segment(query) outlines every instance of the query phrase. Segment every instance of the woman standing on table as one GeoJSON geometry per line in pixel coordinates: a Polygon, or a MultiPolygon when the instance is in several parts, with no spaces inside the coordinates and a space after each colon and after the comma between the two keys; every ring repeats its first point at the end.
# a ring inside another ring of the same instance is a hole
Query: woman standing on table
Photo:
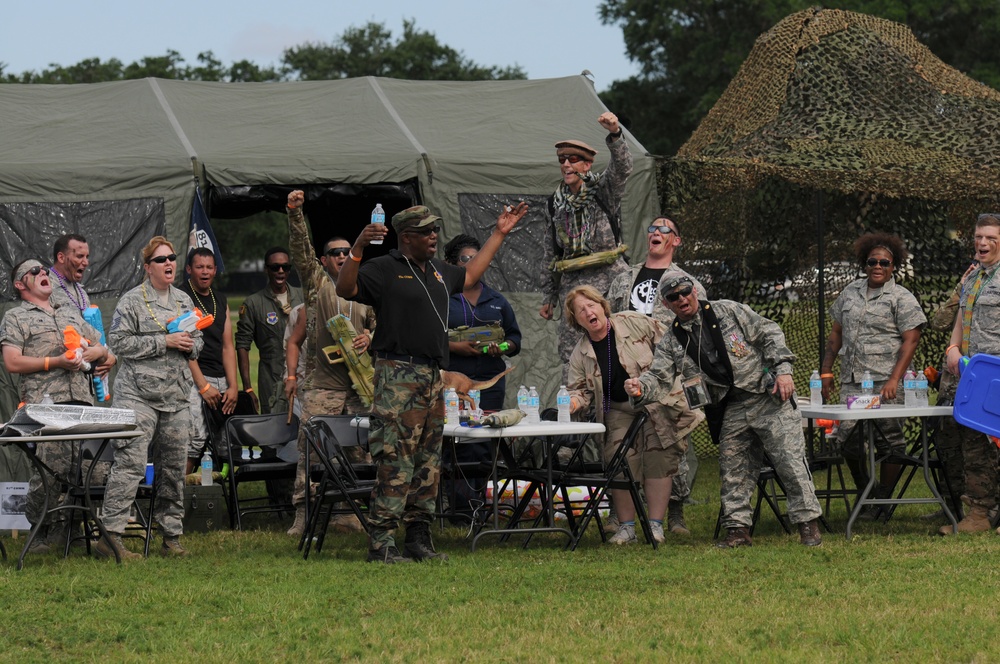
{"type": "MultiPolygon", "coordinates": [[[[176,274],[177,258],[172,244],[161,235],[150,240],[142,252],[146,280],[123,295],[115,311],[109,335],[109,346],[114,347],[119,358],[119,370],[113,386],[114,406],[135,410],[137,424],[143,435],[133,439],[115,440],[114,462],[109,475],[104,503],[104,522],[112,540],[111,544],[123,559],[142,557],[125,549],[121,539],[138,486],[145,473],[149,445],[154,444],[154,454],[156,502],[153,515],[163,534],[162,554],[168,556],[186,555],[187,551],[178,542],[182,532],[184,469],[192,425],[187,400],[192,382],[188,361],[196,359],[203,345],[201,332],[169,332],[169,321],[195,309],[187,294],[171,285],[176,274]]],[[[97,547],[98,555],[114,555],[104,540],[97,547]]]]}
{"type": "MultiPolygon", "coordinates": [[[[893,275],[895,267],[905,264],[908,256],[904,243],[898,236],[882,233],[867,233],[856,241],[854,247],[857,258],[867,277],[850,283],[833,304],[829,313],[834,320],[821,366],[823,400],[829,399],[833,386],[833,364],[841,351],[841,399],[845,404],[848,397],[861,394],[863,373],[870,372],[874,385],[873,393],[880,394],[882,403],[903,403],[902,379],[911,362],[927,319],[912,293],[895,282],[893,275]]],[[[841,421],[838,437],[856,486],[861,490],[869,480],[862,436],[851,436],[857,421],[841,421]]],[[[876,437],[877,455],[885,455],[891,450],[901,450],[905,445],[900,419],[882,420],[878,426],[883,435],[876,437]]],[[[883,463],[874,498],[889,497],[901,470],[900,465],[883,463]]],[[[862,514],[862,518],[877,518],[877,508],[862,514]]]]}
{"type": "MultiPolygon", "coordinates": [[[[506,369],[504,357],[519,354],[522,338],[513,309],[504,296],[481,281],[450,297],[448,320],[450,328],[498,325],[503,331],[507,349],[502,351],[500,343],[492,342],[483,349],[472,342],[449,340],[450,363],[449,370],[461,373],[477,381],[489,380],[506,369]]],[[[445,261],[450,264],[463,267],[482,249],[479,241],[470,235],[459,234],[445,245],[445,261]]],[[[446,495],[455,497],[453,507],[458,512],[470,510],[469,499],[479,494],[484,483],[481,479],[458,482],[456,487],[446,487],[446,495]]],[[[491,444],[486,442],[460,444],[454,448],[454,458],[460,462],[491,462],[491,444]]],[[[505,377],[481,393],[480,406],[482,410],[494,411],[504,409],[505,377]]],[[[452,446],[445,446],[444,461],[452,462],[452,446]]]]}
{"type": "MultiPolygon", "coordinates": [[[[652,365],[654,351],[665,331],[659,322],[642,314],[629,311],[611,314],[610,303],[592,286],[578,286],[568,293],[564,308],[567,324],[584,333],[570,355],[568,388],[571,395],[571,412],[586,411],[592,402],[595,408],[597,421],[605,424],[607,431],[602,450],[603,461],[607,464],[618,449],[637,411],[630,404],[624,385],[626,379],[639,376],[652,365]]],[[[627,458],[632,475],[643,484],[654,540],[664,542],[663,523],[672,487],[672,479],[687,448],[686,436],[705,416],[700,410],[692,411],[684,407],[684,397],[679,389],[669,393],[659,402],[644,406],[649,417],[627,458]]],[[[634,524],[636,508],[627,489],[611,489],[612,498],[620,525],[617,533],[608,542],[619,545],[637,542],[634,524]]]]}

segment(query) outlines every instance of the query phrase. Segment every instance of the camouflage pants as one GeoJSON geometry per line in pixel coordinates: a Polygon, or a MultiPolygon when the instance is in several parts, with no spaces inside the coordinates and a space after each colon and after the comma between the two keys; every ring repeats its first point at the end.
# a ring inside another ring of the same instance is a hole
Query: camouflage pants
{"type": "Polygon", "coordinates": [[[430,522],[433,515],[440,477],[444,412],[440,374],[436,368],[395,361],[377,360],[374,367],[375,398],[371,413],[369,445],[377,476],[373,491],[370,518],[370,545],[373,550],[395,545],[394,533],[399,523],[430,522]]]}
{"type": "Polygon", "coordinates": [[[145,474],[149,447],[153,443],[153,462],[155,469],[155,481],[156,501],[153,515],[165,537],[182,535],[184,474],[191,429],[190,410],[185,407],[175,412],[158,411],[144,402],[118,398],[114,407],[134,409],[141,437],[111,441],[115,449],[114,461],[108,478],[102,517],[108,531],[120,534],[124,532],[138,487],[145,474]]]}
{"type": "MultiPolygon", "coordinates": [[[[192,385],[188,403],[191,415],[192,425],[192,434],[188,450],[188,459],[201,459],[207,444],[210,424],[206,419],[202,404],[203,400],[196,387],[192,385]]],[[[220,393],[224,393],[228,388],[228,383],[225,377],[214,377],[204,376],[206,382],[216,388],[220,393]]],[[[223,439],[224,428],[221,427],[212,432],[215,441],[220,444],[223,439]]],[[[224,449],[223,445],[218,449],[224,449]]]]}
{"type": "Polygon", "coordinates": [[[670,498],[670,502],[684,502],[689,498],[698,467],[698,460],[690,434],[685,439],[687,450],[680,460],[678,471],[673,480],[670,498]]]}
{"type": "Polygon", "coordinates": [[[971,503],[989,509],[993,508],[997,503],[998,475],[998,448],[985,434],[959,425],[958,427],[964,468],[964,495],[968,497],[971,503]]]}
{"type": "MultiPolygon", "coordinates": [[[[301,406],[300,421],[304,424],[314,415],[338,415],[346,413],[358,413],[364,411],[361,401],[353,391],[330,390],[324,389],[304,390],[297,401],[301,406]]],[[[300,426],[297,440],[298,458],[292,501],[296,507],[305,503],[306,465],[305,453],[307,444],[304,426],[300,426]]],[[[358,450],[361,448],[354,447],[347,450],[358,450]]]]}
{"type": "MultiPolygon", "coordinates": [[[[32,465],[33,470],[29,483],[25,516],[33,526],[44,518],[45,523],[54,528],[63,527],[58,524],[65,524],[68,512],[62,511],[49,515],[42,514],[46,493],[48,497],[48,509],[52,509],[62,504],[63,499],[62,482],[54,479],[48,474],[45,479],[47,491],[43,491],[42,477],[32,465]]],[[[77,478],[69,476],[75,469],[75,451],[79,446],[78,442],[68,443],[45,443],[37,444],[35,454],[40,461],[47,466],[59,477],[76,482],[77,478]]]]}
{"type": "MultiPolygon", "coordinates": [[[[934,446],[937,456],[941,463],[948,486],[954,498],[965,494],[965,472],[962,452],[961,427],[952,417],[941,417],[937,426],[937,432],[934,438],[934,446]]],[[[958,378],[942,369],[937,404],[942,406],[953,405],[958,378]]]]}
{"type": "Polygon", "coordinates": [[[787,492],[788,515],[793,524],[808,522],[819,517],[821,512],[811,475],[806,461],[805,444],[800,416],[789,402],[781,402],[769,395],[748,395],[743,401],[731,402],[726,408],[719,445],[722,513],[721,525],[725,528],[748,527],[752,525],[751,499],[766,454],[787,492]]]}

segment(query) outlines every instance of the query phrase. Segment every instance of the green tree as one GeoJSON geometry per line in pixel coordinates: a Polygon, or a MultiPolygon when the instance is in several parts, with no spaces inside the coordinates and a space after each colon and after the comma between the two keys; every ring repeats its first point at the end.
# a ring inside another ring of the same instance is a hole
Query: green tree
{"type": "Polygon", "coordinates": [[[440,43],[433,33],[417,29],[413,20],[404,21],[402,36],[394,42],[392,32],[383,24],[371,22],[362,27],[350,27],[332,44],[306,44],[285,50],[283,60],[286,75],[297,80],[326,80],[368,76],[392,77],[413,80],[460,80],[525,79],[527,74],[518,66],[500,68],[479,65],[464,57],[462,53],[440,43]]]}
{"type": "MultiPolygon", "coordinates": [[[[617,81],[601,95],[603,101],[625,121],[651,151],[670,156],[685,142],[731,81],[760,35],[789,14],[816,4],[809,0],[603,0],[598,11],[603,23],[621,26],[629,58],[641,66],[641,74],[624,81],[617,81]]],[[[1000,88],[1000,51],[994,47],[1000,37],[1000,4],[993,0],[964,0],[947,4],[934,0],[828,0],[824,6],[870,14],[907,24],[924,44],[945,62],[981,82],[1000,88]]]]}

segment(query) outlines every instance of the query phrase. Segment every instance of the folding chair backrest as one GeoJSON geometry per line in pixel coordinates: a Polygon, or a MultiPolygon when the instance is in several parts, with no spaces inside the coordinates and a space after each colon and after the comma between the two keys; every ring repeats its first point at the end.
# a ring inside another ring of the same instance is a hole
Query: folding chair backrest
{"type": "MultiPolygon", "coordinates": [[[[227,421],[226,429],[230,444],[248,448],[257,447],[264,449],[281,447],[296,439],[298,435],[299,422],[298,417],[292,415],[290,424],[287,413],[264,414],[266,415],[232,416],[227,421]]],[[[239,462],[234,457],[233,462],[239,462]]]]}
{"type": "Polygon", "coordinates": [[[335,416],[328,415],[324,416],[315,416],[310,419],[309,425],[316,427],[324,450],[330,459],[336,459],[345,479],[352,483],[357,483],[359,478],[353,463],[346,453],[344,449],[358,447],[367,448],[368,436],[368,430],[358,427],[352,427],[351,422],[355,419],[356,415],[345,415],[335,416]]]}
{"type": "MultiPolygon", "coordinates": [[[[222,449],[223,440],[216,440],[216,432],[221,432],[226,429],[227,421],[232,417],[257,415],[251,395],[243,391],[238,392],[236,406],[232,414],[225,414],[222,410],[209,407],[207,402],[202,401],[202,410],[207,426],[207,434],[212,447],[213,453],[217,458],[228,458],[229,454],[222,449]]],[[[239,455],[234,449],[233,454],[239,455]]]]}

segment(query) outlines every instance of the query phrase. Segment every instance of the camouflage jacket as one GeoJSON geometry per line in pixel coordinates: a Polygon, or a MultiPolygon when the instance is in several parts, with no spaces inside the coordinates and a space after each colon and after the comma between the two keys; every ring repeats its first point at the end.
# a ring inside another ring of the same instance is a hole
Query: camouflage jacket
{"type": "Polygon", "coordinates": [[[195,343],[193,351],[187,354],[166,346],[167,321],[195,307],[187,294],[171,285],[169,290],[167,307],[162,305],[147,280],[141,285],[125,293],[116,307],[108,336],[118,358],[118,371],[112,393],[114,399],[136,400],[145,402],[154,409],[167,412],[175,412],[188,407],[188,399],[193,381],[187,361],[196,359],[203,345],[202,333],[197,330],[191,334],[195,343]]]}
{"type": "MultiPolygon", "coordinates": [[[[543,244],[543,256],[540,277],[544,303],[555,305],[563,295],[577,285],[586,284],[593,285],[600,293],[605,293],[612,279],[628,268],[621,258],[610,265],[587,268],[575,272],[559,273],[551,272],[550,267],[553,261],[562,257],[563,246],[559,242],[555,227],[561,220],[553,218],[548,204],[544,212],[546,235],[543,244]]],[[[626,182],[633,168],[633,161],[626,140],[621,138],[607,144],[610,152],[610,164],[603,174],[596,193],[607,209],[613,212],[619,208],[626,188],[626,182]]],[[[612,250],[617,246],[608,216],[595,200],[590,202],[590,217],[592,222],[587,230],[587,243],[593,253],[612,250]]]]}
{"type": "MultiPolygon", "coordinates": [[[[7,311],[0,323],[0,345],[8,345],[18,348],[25,357],[52,357],[66,352],[63,333],[66,326],[71,325],[89,340],[99,341],[99,332],[84,321],[78,309],[71,305],[59,306],[50,299],[53,309],[51,313],[32,303],[22,301],[20,305],[7,311]]],[[[20,384],[20,399],[26,403],[39,403],[47,393],[55,403],[74,401],[93,403],[90,375],[79,371],[75,372],[54,368],[47,372],[43,371],[23,375],[20,384]]]]}
{"type": "MultiPolygon", "coordinates": [[[[689,322],[674,321],[673,326],[682,326],[689,331],[693,344],[698,341],[705,308],[711,308],[717,317],[724,347],[716,350],[727,354],[733,373],[733,387],[747,392],[759,394],[764,393],[770,380],[765,370],[774,375],[791,375],[795,356],[787,347],[783,332],[776,323],[759,315],[746,305],[728,300],[702,302],[697,315],[689,322]]],[[[718,404],[729,391],[730,386],[714,380],[699,368],[671,330],[665,334],[657,347],[651,367],[640,377],[642,396],[635,402],[644,403],[651,399],[657,399],[664,388],[673,388],[678,375],[688,378],[700,375],[705,383],[713,402],[718,404]]]]}
{"type": "MultiPolygon", "coordinates": [[[[614,313],[610,318],[611,326],[614,332],[619,361],[630,377],[636,377],[649,369],[654,359],[654,350],[663,337],[665,328],[658,321],[637,312],[614,313]]],[[[603,410],[600,406],[604,397],[604,382],[599,364],[588,336],[583,334],[571,354],[567,390],[585,412],[592,403],[599,405],[595,409],[598,422],[603,422],[603,410]]],[[[688,410],[678,382],[675,389],[662,391],[655,402],[647,403],[646,409],[659,436],[664,440],[676,440],[693,430],[704,418],[703,412],[688,410]]]]}
{"type": "Polygon", "coordinates": [[[370,306],[340,298],[336,293],[335,283],[322,265],[314,256],[314,251],[303,212],[299,208],[289,211],[288,217],[291,258],[300,277],[306,316],[306,343],[302,351],[306,353],[304,389],[350,390],[352,382],[344,363],[329,364],[322,349],[335,343],[326,326],[326,321],[337,314],[347,315],[358,334],[365,330],[373,331],[375,327],[375,312],[370,306]]]}
{"type": "Polygon", "coordinates": [[[980,267],[966,278],[959,301],[958,316],[962,317],[970,297],[970,289],[982,272],[983,284],[977,298],[974,302],[969,343],[969,356],[979,353],[1000,355],[1000,277],[997,273],[1000,269],[1000,265],[995,265],[988,268],[980,267]]]}
{"type": "Polygon", "coordinates": [[[866,278],[857,280],[847,285],[830,309],[830,315],[842,328],[841,367],[841,382],[846,383],[860,383],[864,371],[870,371],[874,381],[884,381],[891,375],[898,358],[903,332],[922,327],[927,323],[927,319],[913,294],[891,279],[874,294],[869,296],[866,278]]]}

